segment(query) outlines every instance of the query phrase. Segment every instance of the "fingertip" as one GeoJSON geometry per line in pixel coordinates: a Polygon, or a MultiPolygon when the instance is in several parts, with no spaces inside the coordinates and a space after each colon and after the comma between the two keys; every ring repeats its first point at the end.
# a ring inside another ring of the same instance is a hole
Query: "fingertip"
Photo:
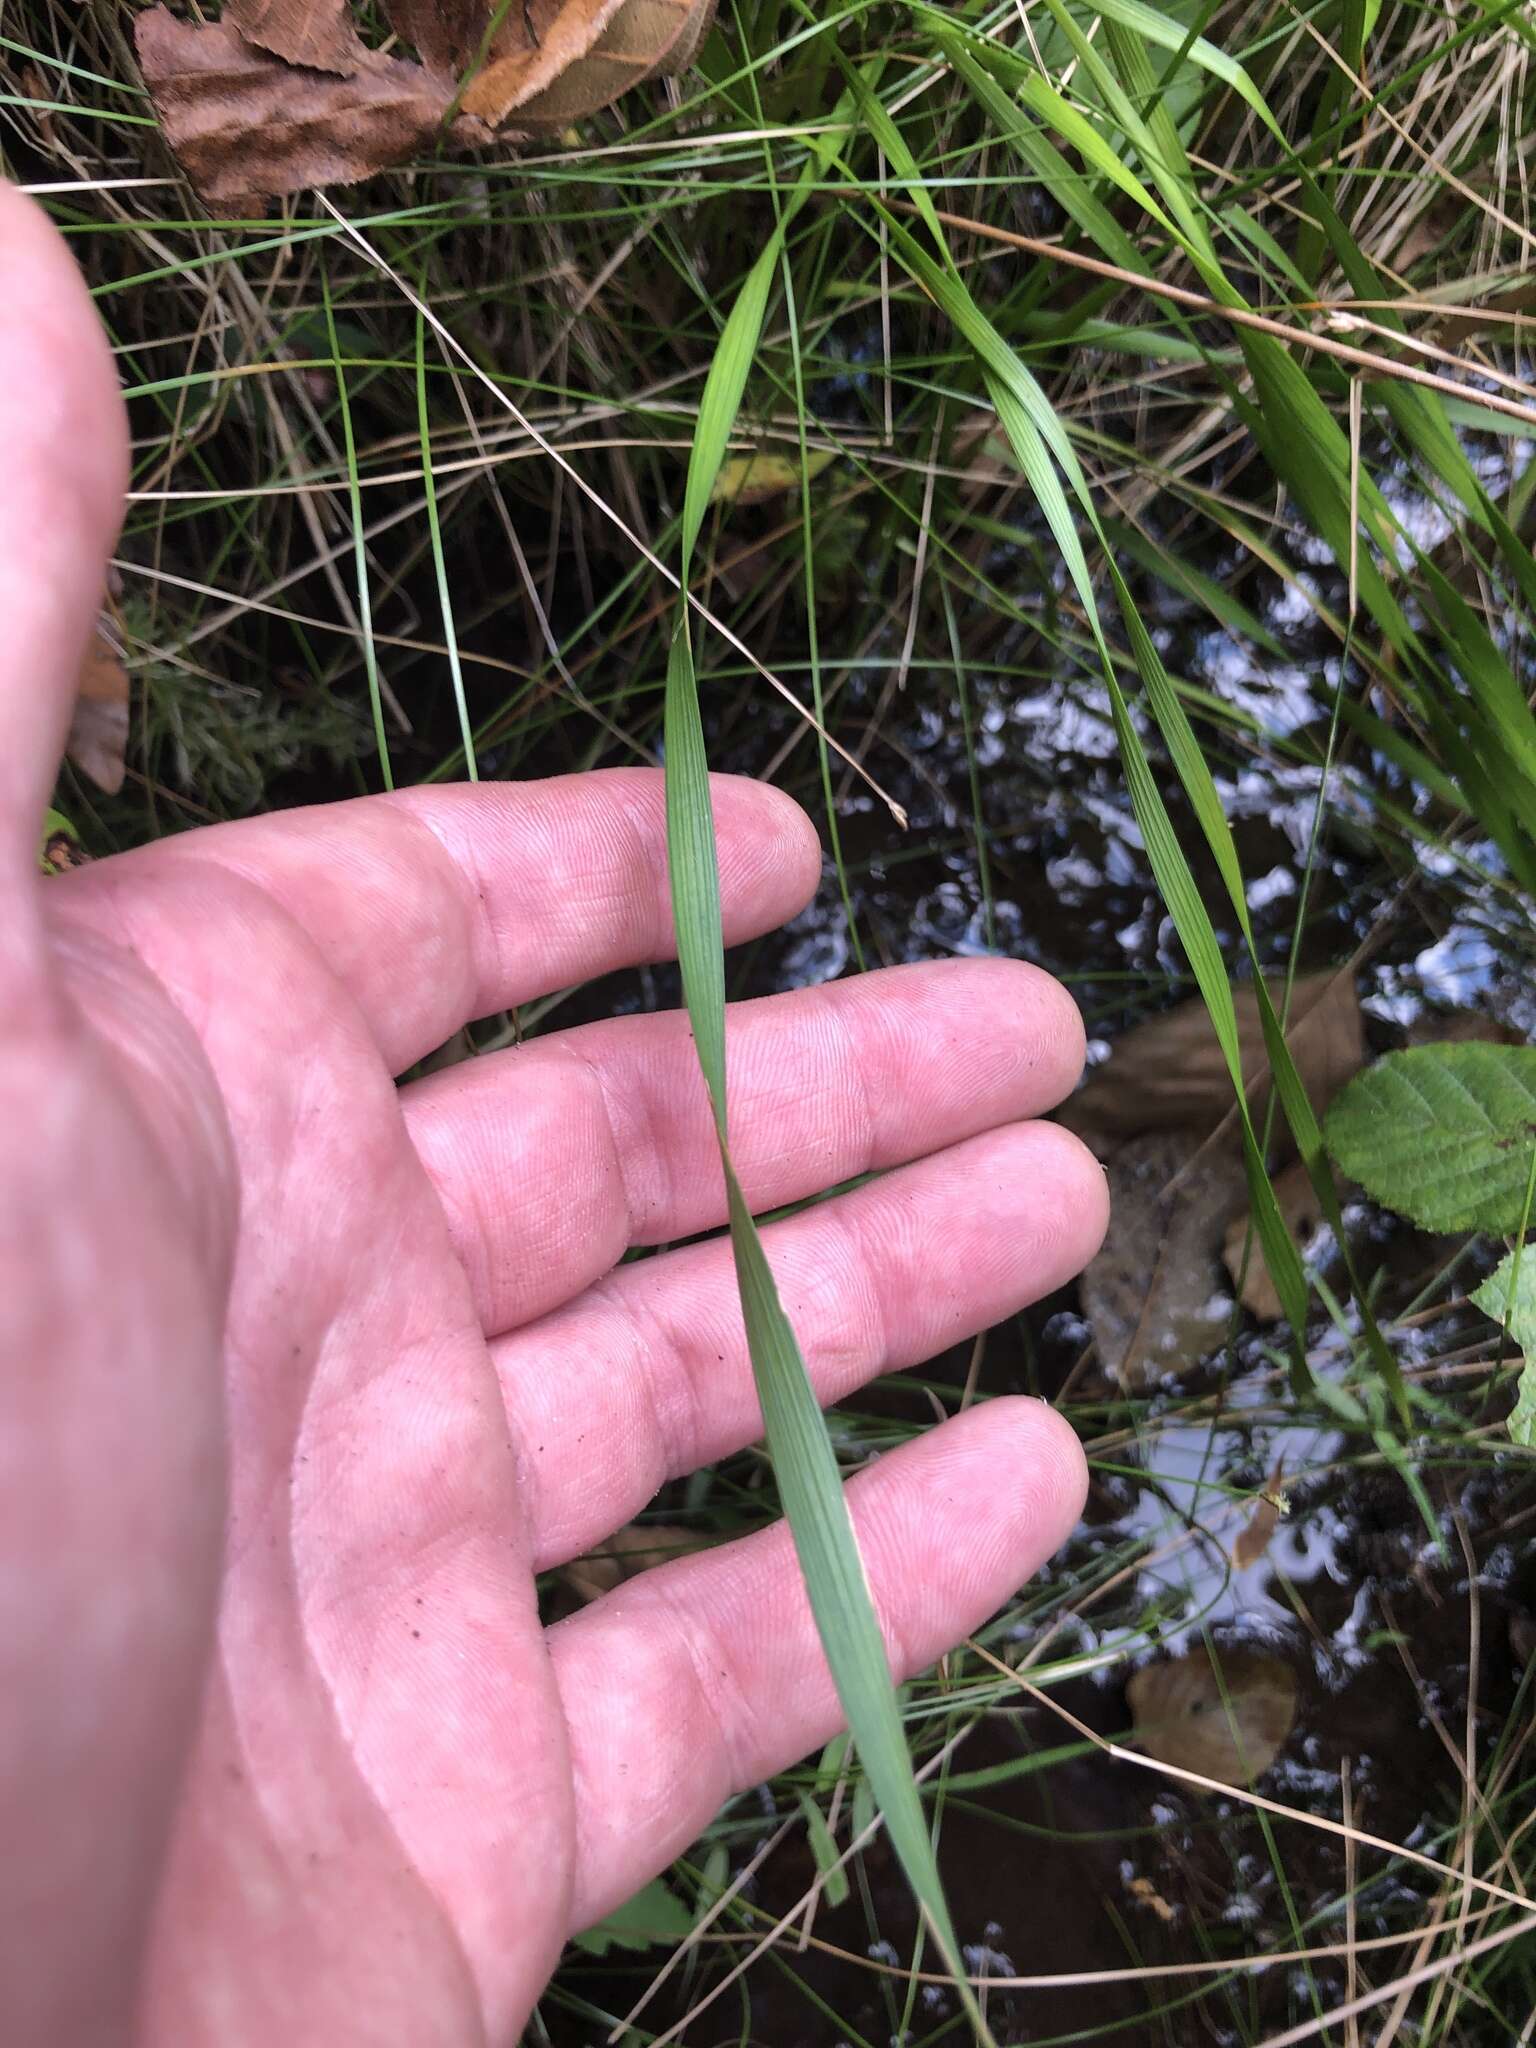
{"type": "Polygon", "coordinates": [[[956,1157],[977,1185],[968,1198],[972,1220],[996,1250],[1012,1307],[1039,1299],[1072,1281],[1100,1250],[1109,1222],[1109,1192],[1104,1168],[1081,1140],[1059,1123],[1033,1119],[1012,1124],[956,1150],[956,1157]],[[982,1190],[989,1181],[993,1191],[984,1197],[982,1190]]]}
{"type": "Polygon", "coordinates": [[[41,207],[17,188],[0,181],[0,419],[8,465],[7,501],[29,527],[46,531],[60,518],[72,540],[88,542],[95,556],[105,556],[120,526],[129,465],[126,415],[110,345],[69,245],[41,207]]]}
{"type": "Polygon", "coordinates": [[[728,940],[757,935],[803,910],[817,892],[822,872],[822,850],[816,828],[806,811],[795,799],[773,785],[742,775],[714,774],[711,781],[728,940]]]}
{"type": "Polygon", "coordinates": [[[1070,1276],[1080,1272],[1100,1250],[1108,1228],[1110,1209],[1108,1179],[1103,1165],[1082,1139],[1059,1123],[1044,1122],[1036,1126],[1037,1144],[1043,1147],[1049,1162],[1049,1174],[1058,1196],[1059,1210],[1069,1247],[1067,1262],[1070,1276]]]}
{"type": "Polygon", "coordinates": [[[1086,1032],[1081,1012],[1075,998],[1055,976],[1027,961],[995,962],[1010,984],[1010,1005],[1038,1076],[1037,1096],[1042,1108],[1053,1107],[1070,1095],[1081,1077],[1086,1055],[1086,1032]]]}
{"type": "Polygon", "coordinates": [[[1024,1575],[1033,1571],[1060,1547],[1080,1519],[1086,1503],[1089,1479],[1086,1459],[1077,1433],[1066,1419],[1046,1401],[1028,1396],[999,1396],[982,1411],[993,1430],[1008,1434],[1008,1454],[1017,1472],[1021,1539],[1026,1556],[1024,1575]]]}

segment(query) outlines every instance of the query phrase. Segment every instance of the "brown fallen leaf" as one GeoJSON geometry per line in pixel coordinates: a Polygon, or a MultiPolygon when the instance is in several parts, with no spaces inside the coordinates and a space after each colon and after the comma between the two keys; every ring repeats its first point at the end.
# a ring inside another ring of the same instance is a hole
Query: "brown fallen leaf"
{"type": "MultiPolygon", "coordinates": [[[[1214,1128],[1234,1104],[1231,1080],[1203,1000],[1195,998],[1134,1028],[1115,1042],[1110,1057],[1061,1111],[1062,1120],[1091,1139],[1107,1140],[1154,1129],[1185,1128],[1204,1133],[1214,1128]]],[[[1364,1062],[1363,1029],[1352,976],[1346,971],[1301,977],[1293,987],[1287,1040],[1305,1089],[1318,1112],[1364,1062]]],[[[1255,993],[1251,987],[1234,988],[1242,1071],[1254,1109],[1262,1108],[1271,1084],[1255,993]]],[[[1283,1002],[1284,982],[1272,979],[1268,984],[1277,1012],[1283,1002]]]]}
{"type": "Polygon", "coordinates": [[[1506,1045],[1527,1043],[1525,1035],[1514,1027],[1500,1019],[1478,1011],[1462,1010],[1440,1011],[1426,1008],[1408,1027],[1405,1040],[1409,1047],[1432,1044],[1475,1042],[1506,1045]]]}
{"type": "Polygon", "coordinates": [[[1110,1221],[1103,1245],[1082,1276],[1082,1299],[1103,1367],[1129,1391],[1137,1391],[1205,1356],[1225,1335],[1228,1307],[1219,1290],[1217,1260],[1229,1218],[1245,1197],[1246,1181],[1241,1160],[1229,1146],[1207,1146],[1183,1132],[1153,1132],[1130,1141],[1112,1154],[1106,1166],[1110,1192],[1110,1221]]]}
{"type": "Polygon", "coordinates": [[[225,0],[221,19],[249,43],[292,64],[350,77],[368,56],[345,0],[225,0]]]}
{"type": "Polygon", "coordinates": [[[520,117],[507,142],[565,128],[647,79],[687,68],[713,18],[714,0],[521,0],[503,11],[487,61],[469,81],[461,110],[449,124],[448,113],[497,13],[492,0],[384,0],[390,26],[422,58],[419,64],[365,47],[349,0],[228,0],[219,22],[201,26],[180,20],[159,4],[138,15],[135,33],[141,66],[168,141],[205,200],[219,206],[240,206],[320,185],[356,182],[448,139],[462,147],[483,147],[513,112],[520,117]]]}
{"type": "Polygon", "coordinates": [[[621,0],[514,0],[493,43],[491,60],[471,82],[465,94],[464,108],[496,127],[527,100],[549,87],[566,69],[589,51],[625,2],[621,0]]]}
{"type": "Polygon", "coordinates": [[[691,63],[714,15],[714,0],[529,0],[528,7],[513,7],[498,34],[491,61],[470,84],[464,96],[464,109],[497,127],[515,112],[519,128],[537,132],[557,130],[594,112],[652,76],[677,74],[691,63]]]}
{"type": "Polygon", "coordinates": [[[66,745],[67,758],[93,783],[109,795],[120,791],[125,777],[125,754],[129,723],[129,680],[117,650],[99,626],[81,664],[77,684],[77,695],[66,745]]]}
{"type": "MultiPolygon", "coordinates": [[[[753,506],[799,485],[803,468],[798,457],[758,450],[749,454],[730,458],[722,464],[710,489],[709,502],[753,506]]],[[[804,470],[806,478],[813,478],[837,459],[835,450],[809,451],[804,470]]]]}
{"type": "Polygon", "coordinates": [[[1246,1570],[1260,1559],[1267,1550],[1277,1526],[1288,1505],[1282,1492],[1285,1462],[1282,1457],[1271,1473],[1249,1520],[1232,1546],[1232,1562],[1235,1570],[1246,1570]]]}
{"type": "Polygon", "coordinates": [[[493,0],[386,0],[386,11],[395,33],[414,48],[429,73],[455,82],[477,52],[493,9],[493,0]]]}
{"type": "MultiPolygon", "coordinates": [[[[419,66],[368,52],[350,77],[294,66],[250,44],[226,22],[198,28],[180,21],[161,5],[138,15],[135,34],[139,58],[168,140],[202,197],[217,204],[247,202],[252,195],[282,195],[325,184],[355,182],[419,153],[436,134],[449,104],[448,89],[419,66]]],[[[489,139],[479,123],[454,123],[455,140],[473,143],[489,139]]]]}
{"type": "Polygon", "coordinates": [[[584,1602],[591,1602],[636,1575],[673,1558],[709,1547],[696,1531],[674,1526],[629,1524],[617,1531],[595,1550],[566,1564],[558,1571],[559,1580],[584,1602]]]}
{"type": "Polygon", "coordinates": [[[676,76],[690,66],[714,16],[715,0],[626,0],[587,52],[567,68],[550,86],[515,104],[518,128],[538,133],[556,131],[587,118],[628,91],[656,76],[676,76]]]}
{"type": "Polygon", "coordinates": [[[1218,1667],[1204,1648],[1175,1659],[1147,1665],[1132,1675],[1126,1688],[1137,1742],[1156,1761],[1231,1785],[1251,1785],[1274,1761],[1293,1728],[1298,1704],[1295,1674],[1285,1661],[1264,1653],[1240,1649],[1222,1650],[1218,1667]]]}
{"type": "MultiPolygon", "coordinates": [[[[1244,1211],[1228,1227],[1221,1255],[1235,1287],[1241,1275],[1240,1300],[1258,1319],[1277,1320],[1285,1313],[1249,1211],[1244,1211]]],[[[1299,1160],[1272,1178],[1272,1189],[1289,1233],[1305,1254],[1308,1240],[1322,1224],[1322,1212],[1305,1165],[1299,1160]]]]}

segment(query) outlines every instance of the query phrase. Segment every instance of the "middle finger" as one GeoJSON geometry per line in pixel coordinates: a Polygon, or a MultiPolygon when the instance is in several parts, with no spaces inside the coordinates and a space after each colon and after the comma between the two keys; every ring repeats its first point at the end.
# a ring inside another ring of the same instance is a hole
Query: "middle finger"
{"type": "MultiPolygon", "coordinates": [[[[686,1016],[674,1011],[577,1027],[434,1075],[401,1091],[409,1131],[442,1203],[488,1334],[502,1334],[570,1300],[612,1268],[630,1246],[670,1242],[722,1224],[726,1201],[710,1112],[686,1016]]],[[[1084,1031],[1074,1002],[1048,975],[1023,963],[990,960],[928,963],[732,1006],[728,1019],[732,1151],[748,1202],[758,1212],[806,1198],[863,1172],[886,1169],[995,1127],[1044,1112],[1069,1093],[1081,1069],[1084,1031]]]]}

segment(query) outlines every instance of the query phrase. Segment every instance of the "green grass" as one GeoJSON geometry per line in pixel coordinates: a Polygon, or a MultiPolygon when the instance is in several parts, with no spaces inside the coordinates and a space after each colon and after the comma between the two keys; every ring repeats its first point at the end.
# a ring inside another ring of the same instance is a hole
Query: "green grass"
{"type": "MultiPolygon", "coordinates": [[[[57,801],[96,852],[279,801],[465,775],[518,776],[665,756],[683,982],[730,1172],[722,1010],[728,990],[773,985],[783,952],[722,962],[705,759],[778,779],[817,816],[833,866],[820,933],[852,972],[910,951],[917,913],[959,891],[981,946],[1030,951],[1075,978],[1095,1033],[1196,987],[1237,1074],[1232,977],[1358,957],[1388,1013],[1406,963],[1450,930],[1491,950],[1484,1000],[1529,981],[1536,958],[1536,725],[1528,709],[1536,394],[1527,387],[1529,15],[1503,0],[1444,11],[1404,0],[1147,8],[1134,1],[726,7],[694,71],[525,156],[443,161],[244,221],[208,221],[150,131],[121,9],[56,3],[10,9],[0,41],[6,166],[49,196],[91,277],[133,406],[135,494],[117,565],[135,702],[127,789],[110,801],[67,776],[57,801]],[[799,482],[761,506],[711,499],[720,463],[757,447],[790,459],[799,482]],[[1278,859],[1274,820],[1299,790],[1289,914],[1251,888],[1278,859]],[[1092,850],[1099,872],[1079,915],[1050,908],[1059,861],[1092,850]],[[1019,709],[1038,699],[1082,738],[1066,778],[1019,709]],[[1272,715],[1265,677],[1300,665],[1312,709],[1294,724],[1272,715]],[[1206,645],[1243,650],[1258,689],[1236,689],[1206,645]]],[[[1205,1430],[1212,1470],[1260,1468],[1092,1545],[1008,1609],[987,1643],[1053,1642],[1030,1681],[1046,1697],[1202,1618],[1187,1586],[1149,1604],[1097,1591],[1174,1539],[1216,1554],[1229,1502],[1256,1489],[1273,1432],[1309,1428],[1327,1458],[1289,1480],[1322,1501],[1347,1472],[1418,1490],[1417,1515],[1450,1512],[1429,1473],[1510,1488],[1457,1268],[1415,1242],[1388,1278],[1344,1217],[1316,1122],[1265,996],[1277,1106],[1239,1119],[1257,1232],[1287,1308],[1284,1346],[1237,1338],[1213,1369],[1265,1398],[1219,1429],[1203,1382],[1153,1400],[1071,1399],[1105,1483],[1157,1502],[1159,1445],[1205,1430]],[[1284,1126],[1348,1255],[1319,1292],[1286,1235],[1268,1170],[1284,1126]]],[[[770,1799],[825,1880],[879,1801],[950,1964],[957,1958],[923,1823],[993,1802],[967,1748],[1017,1706],[1017,1688],[973,1655],[895,1700],[886,1684],[836,1481],[923,1412],[893,1389],[824,1436],[744,1204],[731,1218],[772,1454],[700,1476],[683,1506],[712,1530],[788,1508],[860,1744],[774,1786],[770,1799]]],[[[1275,1944],[1299,1948],[1355,1899],[1384,1942],[1413,1920],[1370,1873],[1325,1890],[1287,1827],[1195,1816],[1200,1858],[1268,1870],[1275,1944]]],[[[1246,2041],[1325,2024],[1337,1973],[1300,1964],[1279,2020],[1228,1931],[1212,1939],[1210,1980],[1145,1979],[1144,2038],[1176,2040],[1198,2010],[1246,2041]]],[[[1506,2041],[1523,2021],[1513,1905],[1482,1895],[1496,1944],[1402,1994],[1418,2039],[1506,2041]]],[[[1470,1799],[1435,1856],[1517,1893],[1531,1877],[1519,1733],[1480,1746],[1470,1799]]],[[[762,1823],[738,1802],[676,1883],[703,1911],[762,1823]]],[[[753,1900],[731,1899],[682,1972],[699,1995],[765,1922],[753,1900]]],[[[1069,1773],[1073,1746],[1036,1701],[1014,1779],[1069,1773]]],[[[859,1852],[844,1913],[881,1942],[890,1893],[859,1852]]],[[[1432,1938],[1350,1964],[1356,1992],[1450,1953],[1432,1938]]],[[[1010,1362],[987,1393],[1043,1372],[1039,1318],[996,1340],[1010,1362]]],[[[609,2010],[592,1960],[557,1983],[551,2009],[609,2010]]],[[[917,1985],[896,1980],[880,2024],[929,2039],[917,1985]]],[[[478,1034],[486,1046],[589,1001],[580,990],[478,1034]]],[[[1122,1900],[1127,1969],[1162,1923],[1122,1900]]],[[[783,1936],[761,1968],[821,1997],[783,1936]]],[[[1062,2038],[1106,2023],[1083,2001],[1062,2038]]]]}

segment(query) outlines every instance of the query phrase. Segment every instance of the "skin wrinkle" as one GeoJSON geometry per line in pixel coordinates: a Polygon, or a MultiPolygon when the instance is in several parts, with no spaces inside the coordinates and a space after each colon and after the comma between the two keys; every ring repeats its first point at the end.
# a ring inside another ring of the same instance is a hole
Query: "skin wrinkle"
{"type": "Polygon", "coordinates": [[[457,856],[441,836],[431,807],[419,811],[406,791],[393,813],[432,848],[433,868],[444,876],[444,893],[453,899],[461,919],[461,943],[457,951],[468,965],[467,986],[453,1008],[461,1020],[474,1021],[501,1006],[490,1001],[490,993],[515,986],[517,975],[505,935],[491,913],[487,881],[481,862],[481,851],[472,834],[462,835],[457,856]],[[492,958],[488,968],[483,958],[488,944],[492,958]],[[472,867],[468,877],[462,871],[465,861],[472,867]]]}
{"type": "Polygon", "coordinates": [[[867,1067],[854,1040],[851,1015],[840,1005],[823,1001],[821,1008],[830,1030],[839,1042],[840,1059],[836,1062],[843,1076],[852,1076],[856,1091],[856,1105],[850,1104],[850,1113],[855,1119],[853,1130],[861,1134],[855,1148],[855,1155],[863,1163],[856,1168],[857,1173],[867,1172],[887,1160],[887,1148],[882,1138],[867,1067]]]}
{"type": "Polygon", "coordinates": [[[627,793],[616,810],[626,829],[626,857],[621,871],[651,878],[651,887],[644,898],[643,950],[651,957],[670,955],[673,945],[673,915],[667,862],[657,863],[654,852],[654,842],[648,839],[646,826],[636,805],[627,793]]]}
{"type": "MultiPolygon", "coordinates": [[[[339,1789],[330,1789],[319,1814],[308,1813],[299,1827],[286,1801],[272,1796],[246,1735],[248,1716],[240,1715],[234,1705],[237,1688],[223,1652],[218,1659],[220,1730],[234,1745],[239,1768],[239,1793],[259,1816],[268,1859],[283,1868],[295,1897],[303,1897],[315,1863],[346,1859],[357,1851],[361,1831],[351,1805],[360,1800],[364,1814],[375,1821],[397,1869],[432,1908],[433,1923],[457,1964],[456,1974],[465,2000],[477,2007],[484,2039],[484,2015],[477,1978],[446,1901],[441,1898],[410,1853],[383,1800],[356,1758],[346,1753],[339,1706],[301,1632],[300,1646],[326,1718],[326,1733],[336,1739],[329,1750],[341,1781],[339,1789]]],[[[231,2028],[215,2028],[208,2037],[222,2041],[235,2038],[231,2028]]],[[[262,1906],[278,1907],[268,1882],[262,1906]]],[[[199,1970],[200,1989],[207,1989],[206,1972],[199,1970]]],[[[381,2044],[392,2037],[379,2035],[381,2044]]]]}
{"type": "MultiPolygon", "coordinates": [[[[875,1272],[878,1255],[872,1255],[872,1247],[878,1240],[878,1209],[874,1210],[868,1222],[861,1221],[862,1211],[843,1210],[831,1219],[839,1232],[842,1250],[838,1273],[838,1288],[845,1301],[858,1294],[858,1313],[852,1318],[853,1340],[844,1351],[832,1350],[838,1365],[834,1383],[840,1394],[856,1383],[866,1357],[873,1362],[872,1378],[889,1370],[896,1352],[891,1321],[885,1300],[886,1276],[875,1272]]],[[[904,1244],[902,1257],[909,1258],[904,1244]]]]}
{"type": "Polygon", "coordinates": [[[696,1372],[672,1319],[645,1297],[619,1302],[603,1282],[595,1291],[613,1308],[623,1324],[628,1348],[643,1388],[640,1407],[653,1426],[648,1475],[654,1475],[647,1499],[669,1478],[692,1470],[702,1461],[706,1408],[696,1372]]]}
{"type": "Polygon", "coordinates": [[[716,1780],[724,1786],[751,1783],[751,1774],[742,1772],[743,1746],[758,1754],[762,1749],[761,1735],[745,1746],[743,1737],[759,1728],[763,1703],[741,1681],[727,1636],[712,1622],[706,1631],[699,1630],[697,1614],[678,1604],[668,1583],[659,1576],[647,1590],[663,1615],[671,1618],[677,1642],[693,1682],[695,1696],[715,1730],[719,1753],[726,1761],[716,1780]]]}
{"type": "Polygon", "coordinates": [[[561,1048],[596,1099],[608,1143],[610,1161],[624,1211],[617,1249],[610,1262],[616,1264],[627,1245],[645,1242],[651,1213],[672,1213],[678,1194],[666,1167],[669,1157],[665,1131],[659,1127],[652,1091],[643,1087],[633,1092],[644,1107],[641,1119],[622,1111],[604,1075],[602,1063],[586,1056],[579,1041],[567,1039],[561,1048]],[[637,1192],[631,1168],[632,1160],[660,1170],[664,1184],[649,1205],[637,1192]],[[620,1133],[621,1121],[632,1128],[637,1122],[643,1125],[638,1143],[631,1134],[627,1143],[620,1133]]]}
{"type": "MultiPolygon", "coordinates": [[[[429,915],[418,920],[432,927],[436,943],[432,977],[433,999],[442,1018],[480,1014],[474,1007],[485,985],[478,980],[477,939],[485,924],[469,907],[445,848],[429,824],[412,810],[402,807],[373,813],[390,856],[397,851],[389,842],[397,835],[429,848],[434,900],[429,915]],[[466,967],[451,995],[443,983],[443,957],[464,962],[466,967]],[[450,913],[458,926],[457,942],[444,947],[441,927],[450,913]]],[[[274,876],[257,861],[245,862],[216,847],[202,857],[222,874],[253,888],[311,945],[324,973],[350,994],[370,1043],[393,1071],[403,1071],[432,1046],[406,1053],[381,1026],[383,1020],[358,1000],[344,966],[319,947],[289,895],[308,895],[316,878],[311,872],[274,876]]],[[[420,862],[402,857],[398,864],[414,876],[420,873],[420,862]]],[[[438,1042],[449,1037],[454,1026],[444,1030],[438,1042]]],[[[371,865],[380,866],[376,850],[371,865]]]]}
{"type": "MultiPolygon", "coordinates": [[[[807,1342],[807,1365],[827,1401],[834,1401],[862,1379],[868,1364],[870,1378],[885,1370],[891,1357],[889,1323],[883,1310],[872,1300],[875,1292],[868,1266],[869,1235],[859,1212],[833,1202],[824,1205],[823,1228],[831,1233],[824,1253],[815,1259],[814,1295],[806,1277],[799,1280],[794,1309],[785,1304],[793,1324],[816,1332],[807,1342]],[[817,1301],[814,1318],[805,1312],[811,1299],[817,1301]]],[[[805,1262],[805,1246],[796,1247],[805,1262]]]]}
{"type": "MultiPolygon", "coordinates": [[[[831,1119],[841,1115],[850,1141],[850,1158],[859,1159],[853,1174],[866,1174],[877,1153],[877,1124],[866,1066],[860,1056],[850,1012],[826,993],[830,983],[820,983],[814,1008],[826,1038],[835,1044],[829,1063],[834,1071],[834,1085],[831,1089],[831,1119]]],[[[827,1134],[825,1145],[828,1157],[836,1157],[836,1139],[827,1134]]],[[[808,1042],[814,1050],[818,1043],[813,1035],[808,1042]]]]}
{"type": "Polygon", "coordinates": [[[93,1036],[126,1078],[165,1169],[185,1199],[187,1228],[213,1266],[213,1290],[222,1299],[227,1291],[231,1247],[238,1224],[239,1191],[232,1137],[214,1076],[197,1033],[134,948],[105,936],[87,918],[55,919],[50,930],[50,953],[65,1001],[52,1026],[55,1061],[66,1038],[91,1031],[78,995],[94,981],[107,984],[114,1000],[93,1036]],[[174,1094],[155,1091],[163,1069],[177,1078],[174,1094]]]}

